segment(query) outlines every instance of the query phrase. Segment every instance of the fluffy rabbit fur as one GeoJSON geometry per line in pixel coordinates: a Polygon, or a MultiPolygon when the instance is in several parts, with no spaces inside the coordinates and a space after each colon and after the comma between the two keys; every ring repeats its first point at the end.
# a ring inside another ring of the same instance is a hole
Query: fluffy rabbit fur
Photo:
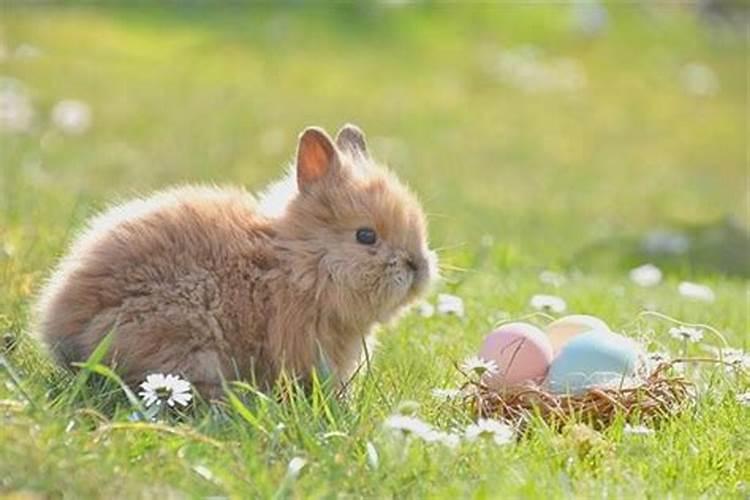
{"type": "Polygon", "coordinates": [[[435,273],[435,256],[428,250],[426,223],[420,203],[394,175],[370,159],[362,132],[352,124],[342,128],[334,142],[321,128],[308,128],[300,135],[295,168],[287,181],[270,188],[267,200],[259,202],[242,189],[188,186],[174,188],[119,205],[94,218],[76,241],[43,290],[37,308],[37,332],[57,360],[64,365],[84,361],[110,331],[114,339],[106,360],[133,386],[153,372],[183,374],[206,398],[222,395],[222,380],[251,379],[264,389],[270,388],[283,370],[306,381],[314,368],[325,366],[339,383],[347,380],[361,360],[363,338],[370,336],[374,324],[392,319],[398,311],[424,293],[435,273]],[[275,215],[262,210],[275,204],[275,215]],[[279,194],[286,191],[286,201],[279,203],[279,194]]]}

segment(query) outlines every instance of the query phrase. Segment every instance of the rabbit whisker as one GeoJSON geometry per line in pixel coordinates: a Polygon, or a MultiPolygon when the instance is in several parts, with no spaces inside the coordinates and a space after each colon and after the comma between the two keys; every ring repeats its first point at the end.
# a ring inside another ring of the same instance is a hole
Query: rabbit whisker
{"type": "Polygon", "coordinates": [[[454,266],[449,264],[439,264],[439,269],[441,270],[445,270],[463,272],[467,272],[471,269],[458,266],[454,266]]]}

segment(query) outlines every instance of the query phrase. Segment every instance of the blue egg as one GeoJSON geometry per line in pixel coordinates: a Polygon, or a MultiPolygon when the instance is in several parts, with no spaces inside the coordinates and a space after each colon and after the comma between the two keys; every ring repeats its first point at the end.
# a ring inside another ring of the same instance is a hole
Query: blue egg
{"type": "Polygon", "coordinates": [[[551,365],[548,376],[548,386],[553,392],[577,394],[597,386],[612,384],[627,377],[634,376],[639,358],[639,352],[638,345],[632,340],[619,334],[597,330],[593,330],[577,336],[565,344],[551,365]]]}

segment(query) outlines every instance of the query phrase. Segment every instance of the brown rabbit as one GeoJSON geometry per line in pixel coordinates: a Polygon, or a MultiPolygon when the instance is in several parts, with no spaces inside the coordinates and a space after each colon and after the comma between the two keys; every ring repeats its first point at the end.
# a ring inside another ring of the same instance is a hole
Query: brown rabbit
{"type": "Polygon", "coordinates": [[[424,292],[435,274],[435,256],[428,248],[425,218],[419,202],[390,172],[371,161],[361,130],[348,124],[339,131],[335,144],[321,128],[307,128],[299,138],[295,170],[286,181],[272,187],[260,203],[242,189],[192,186],[177,187],[117,206],[94,218],[64,258],[43,291],[37,309],[38,333],[61,364],[84,361],[108,332],[113,332],[113,343],[107,358],[132,386],[154,372],[183,374],[206,398],[222,395],[221,380],[255,380],[264,390],[272,386],[282,370],[306,380],[315,368],[324,367],[341,383],[352,374],[362,356],[362,343],[376,323],[387,321],[424,292]]]}

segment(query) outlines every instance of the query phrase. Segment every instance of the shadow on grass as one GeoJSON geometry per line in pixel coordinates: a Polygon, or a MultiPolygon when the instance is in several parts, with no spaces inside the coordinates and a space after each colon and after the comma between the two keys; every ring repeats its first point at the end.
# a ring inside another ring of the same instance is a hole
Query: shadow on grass
{"type": "Polygon", "coordinates": [[[651,263],[659,267],[664,271],[698,276],[721,275],[728,277],[750,278],[750,235],[740,221],[730,216],[707,224],[699,225],[680,225],[674,224],[652,229],[640,235],[606,239],[583,248],[573,256],[571,262],[576,267],[586,270],[617,269],[629,269],[645,263],[651,263]]]}

